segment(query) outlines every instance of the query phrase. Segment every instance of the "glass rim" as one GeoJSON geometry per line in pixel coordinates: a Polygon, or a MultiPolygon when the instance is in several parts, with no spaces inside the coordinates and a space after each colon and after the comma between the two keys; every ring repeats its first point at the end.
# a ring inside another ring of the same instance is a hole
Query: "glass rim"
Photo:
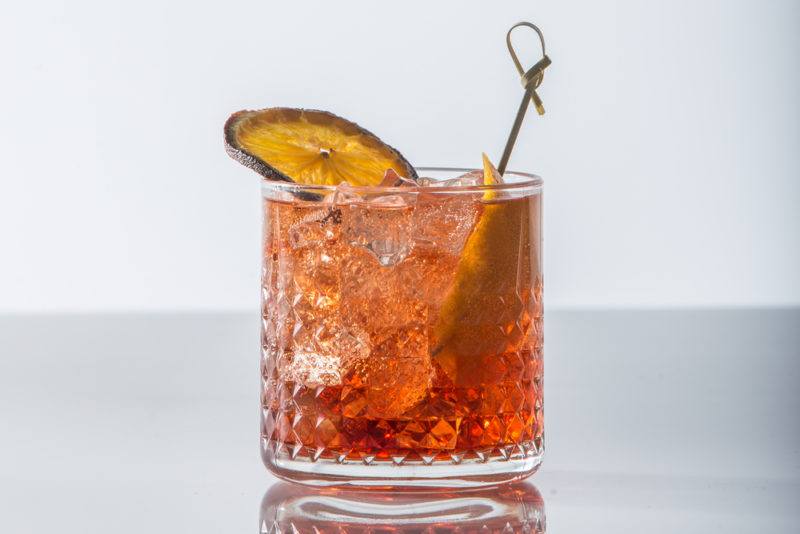
{"type": "MultiPolygon", "coordinates": [[[[543,184],[543,179],[536,174],[524,172],[507,170],[503,176],[509,175],[523,179],[519,181],[499,184],[462,186],[447,186],[425,187],[426,192],[438,194],[443,193],[475,193],[489,191],[514,191],[540,188],[543,184]]],[[[262,189],[271,189],[289,192],[305,192],[334,193],[337,189],[337,185],[315,184],[301,184],[293,182],[277,180],[272,180],[262,177],[261,182],[262,189]]],[[[383,193],[409,193],[409,186],[354,185],[350,187],[355,191],[366,194],[383,193]]],[[[482,172],[482,169],[472,168],[421,166],[414,167],[420,177],[426,172],[451,172],[464,174],[476,171],[482,172]]]]}

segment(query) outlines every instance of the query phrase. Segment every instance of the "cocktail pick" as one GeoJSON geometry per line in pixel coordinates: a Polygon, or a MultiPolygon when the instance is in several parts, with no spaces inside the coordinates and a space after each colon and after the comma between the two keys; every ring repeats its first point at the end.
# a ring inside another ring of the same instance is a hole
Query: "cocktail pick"
{"type": "Polygon", "coordinates": [[[499,173],[504,174],[509,159],[529,104],[532,100],[539,115],[543,115],[545,111],[541,99],[536,91],[543,79],[544,71],[551,63],[550,58],[546,55],[544,38],[540,28],[529,22],[519,22],[511,27],[507,32],[506,41],[509,52],[521,79],[525,92],[519,107],[510,133],[498,166],[499,173]],[[517,27],[530,27],[537,33],[541,44],[542,58],[526,72],[523,68],[511,42],[511,34],[517,27]]]}

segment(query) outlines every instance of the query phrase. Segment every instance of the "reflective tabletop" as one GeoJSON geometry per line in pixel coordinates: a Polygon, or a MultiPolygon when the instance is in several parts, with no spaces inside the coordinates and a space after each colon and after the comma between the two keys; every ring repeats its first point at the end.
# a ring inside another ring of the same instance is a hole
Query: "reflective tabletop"
{"type": "Polygon", "coordinates": [[[460,492],[343,491],[307,488],[279,482],[264,470],[258,455],[258,313],[60,315],[0,316],[0,526],[3,532],[25,533],[164,532],[571,532],[798,532],[800,510],[800,310],[762,310],[690,311],[546,311],[545,369],[546,454],[542,469],[524,484],[460,492]]]}

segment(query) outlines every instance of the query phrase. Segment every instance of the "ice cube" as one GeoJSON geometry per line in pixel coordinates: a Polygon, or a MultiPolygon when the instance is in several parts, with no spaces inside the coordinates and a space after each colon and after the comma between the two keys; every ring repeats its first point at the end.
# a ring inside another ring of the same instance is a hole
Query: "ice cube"
{"type": "Polygon", "coordinates": [[[356,187],[346,182],[342,182],[336,186],[336,190],[332,199],[333,206],[338,206],[362,202],[365,200],[361,195],[356,187]]]}
{"type": "Polygon", "coordinates": [[[415,193],[418,186],[416,182],[399,175],[392,169],[388,169],[385,174],[384,178],[380,185],[381,187],[400,188],[408,189],[404,191],[387,192],[386,194],[378,193],[371,193],[366,196],[367,201],[375,205],[379,205],[382,207],[402,207],[412,205],[416,202],[417,196],[415,193]],[[408,188],[414,188],[413,190],[408,188]]]}
{"type": "Polygon", "coordinates": [[[282,371],[285,380],[295,382],[308,387],[314,387],[318,385],[337,385],[341,383],[340,364],[338,355],[320,354],[312,352],[295,351],[288,368],[282,371]]]}
{"type": "Polygon", "coordinates": [[[438,251],[456,255],[460,254],[469,235],[477,220],[480,210],[478,200],[480,193],[474,194],[459,193],[455,194],[446,193],[439,195],[423,195],[418,201],[413,219],[413,238],[416,246],[433,248],[438,251]]]}
{"type": "Polygon", "coordinates": [[[373,334],[373,347],[369,357],[353,361],[354,365],[349,372],[364,385],[369,415],[378,418],[397,418],[415,407],[428,393],[434,373],[428,350],[428,340],[424,325],[397,327],[373,334]]]}
{"type": "Polygon", "coordinates": [[[399,187],[419,187],[418,183],[415,181],[411,179],[407,178],[401,176],[399,182],[399,183],[395,184],[399,187]]]}
{"type": "Polygon", "coordinates": [[[415,195],[391,195],[371,198],[368,203],[350,204],[343,208],[343,238],[352,245],[364,248],[372,253],[381,265],[390,266],[401,262],[410,252],[413,244],[411,230],[415,195]],[[413,196],[414,200],[405,197],[413,196]]]}
{"type": "Polygon", "coordinates": [[[291,247],[295,249],[316,246],[321,246],[336,240],[339,234],[339,227],[336,220],[340,217],[337,208],[326,208],[313,211],[304,216],[289,229],[289,242],[291,247]]]}
{"type": "Polygon", "coordinates": [[[369,334],[371,351],[367,359],[351,359],[346,381],[352,381],[363,385],[370,416],[387,418],[396,417],[408,411],[421,401],[429,390],[433,374],[427,339],[428,307],[421,295],[420,284],[425,282],[419,264],[411,265],[413,256],[393,267],[390,273],[382,267],[365,251],[358,251],[349,257],[343,266],[341,315],[343,324],[348,328],[361,329],[369,334]]]}
{"type": "Polygon", "coordinates": [[[384,207],[402,207],[411,205],[416,202],[417,185],[415,181],[401,177],[389,169],[386,174],[387,178],[381,183],[380,187],[392,188],[396,190],[383,192],[379,189],[354,186],[346,182],[337,185],[332,202],[334,206],[348,205],[367,202],[384,207]]]}
{"type": "Polygon", "coordinates": [[[421,177],[416,183],[421,187],[469,187],[478,186],[483,184],[483,171],[475,170],[453,178],[445,180],[439,180],[427,177],[421,177]]]}
{"type": "Polygon", "coordinates": [[[382,181],[378,186],[385,187],[401,187],[405,186],[414,187],[418,186],[417,182],[408,178],[401,176],[397,172],[390,168],[385,173],[382,181]]]}
{"type": "Polygon", "coordinates": [[[390,168],[391,169],[387,169],[382,180],[379,185],[381,187],[393,187],[400,181],[400,177],[394,170],[390,168]]]}
{"type": "Polygon", "coordinates": [[[346,329],[332,316],[325,321],[295,331],[295,341],[293,353],[288,368],[281,370],[288,379],[309,387],[320,385],[341,385],[343,376],[352,361],[360,361],[366,359],[370,353],[369,337],[363,332],[355,328],[346,329]]]}
{"type": "Polygon", "coordinates": [[[376,195],[372,195],[368,198],[368,202],[375,207],[386,208],[401,208],[413,206],[416,201],[417,196],[413,194],[396,193],[398,194],[376,195]]]}

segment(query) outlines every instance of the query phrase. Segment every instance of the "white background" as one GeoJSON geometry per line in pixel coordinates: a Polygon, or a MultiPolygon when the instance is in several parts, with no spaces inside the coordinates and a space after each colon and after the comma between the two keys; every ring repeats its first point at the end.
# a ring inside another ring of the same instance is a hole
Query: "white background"
{"type": "MultiPolygon", "coordinates": [[[[257,176],[227,159],[222,147],[222,123],[236,109],[283,105],[327,109],[358,122],[398,148],[415,164],[478,166],[483,149],[498,159],[522,91],[503,42],[506,29],[519,19],[533,20],[543,28],[553,63],[540,90],[548,112],[544,118],[529,116],[509,167],[541,173],[546,183],[546,293],[549,306],[637,306],[800,305],[800,99],[800,3],[793,1],[719,1],[523,2],[431,1],[396,4],[311,2],[80,1],[14,2],[3,8],[0,30],[0,311],[38,311],[255,309],[258,297],[259,205],[257,176]]],[[[526,64],[536,60],[531,40],[526,64]]]]}

